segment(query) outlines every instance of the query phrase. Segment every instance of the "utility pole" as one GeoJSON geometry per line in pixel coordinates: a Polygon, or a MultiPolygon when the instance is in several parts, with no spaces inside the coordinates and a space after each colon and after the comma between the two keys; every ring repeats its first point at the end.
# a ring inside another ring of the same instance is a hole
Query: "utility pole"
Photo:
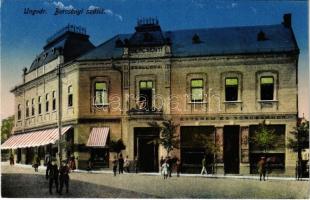
{"type": "Polygon", "coordinates": [[[61,69],[61,64],[59,64],[57,68],[58,84],[58,117],[58,155],[59,167],[62,159],[61,136],[62,128],[62,92],[61,69]]]}

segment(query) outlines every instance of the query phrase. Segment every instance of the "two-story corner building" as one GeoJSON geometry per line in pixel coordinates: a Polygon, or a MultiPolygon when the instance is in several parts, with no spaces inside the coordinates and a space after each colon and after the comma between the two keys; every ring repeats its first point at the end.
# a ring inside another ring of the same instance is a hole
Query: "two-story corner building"
{"type": "Polygon", "coordinates": [[[158,171],[159,160],[161,156],[166,156],[166,150],[150,141],[160,137],[159,130],[150,127],[149,122],[171,119],[178,125],[176,134],[180,142],[179,146],[171,154],[181,159],[183,173],[199,173],[202,158],[206,154],[210,164],[210,172],[213,165],[216,173],[226,173],[244,174],[255,173],[257,161],[263,155],[271,158],[275,172],[289,174],[294,174],[296,155],[284,146],[287,140],[291,136],[290,132],[296,124],[298,113],[297,90],[297,75],[299,51],[291,25],[291,14],[285,14],[282,23],[274,25],[197,29],[170,31],[163,31],[157,20],[151,19],[139,20],[133,34],[119,34],[93,49],[84,33],[82,41],[76,41],[77,47],[64,46],[54,50],[60,55],[29,69],[24,76],[24,83],[12,90],[16,97],[16,117],[15,135],[1,148],[15,148],[18,160],[28,163],[33,147],[42,146],[36,150],[42,155],[47,152],[55,153],[54,145],[58,137],[57,125],[62,124],[64,153],[73,153],[78,159],[78,168],[86,168],[87,160],[91,157],[99,167],[107,167],[114,156],[109,150],[109,141],[122,139],[126,146],[123,155],[139,159],[140,171],[158,171]],[[275,148],[264,152],[248,141],[255,134],[259,123],[264,122],[276,133],[279,145],[275,148]],[[74,50],[78,52],[74,58],[65,60],[65,47],[69,53],[74,50]],[[205,154],[206,147],[210,144],[216,146],[217,152],[205,154]],[[56,134],[52,141],[47,134],[56,134]],[[37,133],[43,136],[32,139],[37,133]],[[61,105],[58,104],[58,97],[61,97],[61,105]]]}

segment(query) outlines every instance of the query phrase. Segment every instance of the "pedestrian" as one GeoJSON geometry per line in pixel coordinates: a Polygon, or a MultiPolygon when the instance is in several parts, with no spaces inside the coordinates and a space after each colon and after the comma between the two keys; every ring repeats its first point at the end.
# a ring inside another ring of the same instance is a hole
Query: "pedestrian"
{"type": "Polygon", "coordinates": [[[63,160],[62,165],[59,170],[59,176],[60,186],[59,193],[61,196],[62,192],[63,186],[65,184],[66,189],[66,193],[68,193],[69,189],[69,172],[70,170],[67,162],[63,160]]]}
{"type": "Polygon", "coordinates": [[[35,155],[33,159],[33,164],[32,165],[36,173],[37,171],[38,173],[38,169],[40,161],[40,160],[38,156],[39,155],[35,155]]]}
{"type": "Polygon", "coordinates": [[[45,160],[44,165],[48,166],[46,165],[49,163],[51,163],[51,157],[49,153],[48,153],[44,155],[46,156],[45,157],[44,162],[45,160]]]}
{"type": "Polygon", "coordinates": [[[118,161],[116,157],[117,156],[114,156],[114,160],[112,161],[113,169],[114,176],[116,176],[117,168],[118,161]]]}
{"type": "Polygon", "coordinates": [[[172,166],[173,168],[172,160],[169,155],[168,157],[167,155],[166,163],[167,161],[168,167],[168,176],[171,177],[172,177],[172,166]]]}
{"type": "Polygon", "coordinates": [[[129,173],[130,171],[130,162],[128,157],[127,155],[124,161],[124,168],[125,172],[129,173]]]}
{"type": "Polygon", "coordinates": [[[45,165],[47,166],[46,169],[46,179],[49,179],[49,170],[50,170],[52,166],[51,161],[47,161],[49,162],[45,165]]]}
{"type": "Polygon", "coordinates": [[[49,181],[49,193],[52,194],[53,183],[55,183],[56,190],[57,194],[59,192],[58,187],[58,178],[59,172],[58,167],[56,163],[56,160],[53,160],[49,169],[47,173],[48,173],[49,181]]]}
{"type": "Polygon", "coordinates": [[[265,181],[266,171],[266,164],[265,157],[261,157],[260,161],[258,163],[258,169],[260,177],[260,181],[261,181],[263,177],[264,182],[265,181]]]}
{"type": "Polygon", "coordinates": [[[89,173],[92,169],[93,167],[93,163],[92,158],[91,156],[88,160],[88,165],[87,170],[89,173]]]}
{"type": "Polygon", "coordinates": [[[177,177],[181,176],[180,175],[181,169],[181,161],[178,159],[177,158],[176,165],[177,177]]]}
{"type": "Polygon", "coordinates": [[[165,161],[163,157],[164,156],[161,156],[160,163],[160,171],[162,174],[162,165],[163,165],[165,161]]]}
{"type": "Polygon", "coordinates": [[[165,161],[161,167],[162,169],[162,174],[165,180],[166,178],[167,180],[169,173],[169,167],[168,160],[165,160],[165,161]]]}
{"type": "Polygon", "coordinates": [[[75,170],[76,169],[75,158],[73,154],[72,154],[70,158],[70,168],[71,170],[75,170]]]}
{"type": "Polygon", "coordinates": [[[203,173],[207,174],[206,165],[207,167],[207,159],[205,155],[202,160],[202,166],[201,175],[205,174],[203,173]]]}
{"type": "Polygon", "coordinates": [[[14,156],[11,152],[9,159],[11,167],[13,164],[14,166],[14,156]]]}
{"type": "Polygon", "coordinates": [[[124,166],[124,160],[122,156],[122,155],[121,153],[118,160],[119,170],[119,174],[123,173],[121,174],[123,174],[124,166]]]}
{"type": "Polygon", "coordinates": [[[296,165],[298,166],[296,166],[297,174],[296,172],[297,178],[297,180],[301,180],[302,176],[302,170],[303,172],[302,167],[302,159],[299,158],[296,165]]]}
{"type": "Polygon", "coordinates": [[[134,161],[135,171],[137,173],[138,173],[139,167],[139,160],[138,156],[136,156],[134,161]]]}

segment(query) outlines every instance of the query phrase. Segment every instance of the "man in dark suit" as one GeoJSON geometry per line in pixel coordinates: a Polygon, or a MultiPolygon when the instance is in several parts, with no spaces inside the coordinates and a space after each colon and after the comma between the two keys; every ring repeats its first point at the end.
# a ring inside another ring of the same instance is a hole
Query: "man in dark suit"
{"type": "Polygon", "coordinates": [[[56,163],[56,160],[52,160],[52,161],[51,165],[47,167],[47,171],[46,173],[49,180],[49,193],[52,194],[52,190],[53,184],[54,182],[56,187],[56,192],[58,192],[58,176],[59,172],[58,167],[56,163]]]}
{"type": "Polygon", "coordinates": [[[67,164],[65,160],[64,162],[63,160],[62,165],[59,170],[59,174],[60,186],[59,194],[61,195],[62,193],[63,185],[65,184],[66,189],[66,193],[68,193],[69,185],[69,170],[70,172],[68,164],[67,164]]]}

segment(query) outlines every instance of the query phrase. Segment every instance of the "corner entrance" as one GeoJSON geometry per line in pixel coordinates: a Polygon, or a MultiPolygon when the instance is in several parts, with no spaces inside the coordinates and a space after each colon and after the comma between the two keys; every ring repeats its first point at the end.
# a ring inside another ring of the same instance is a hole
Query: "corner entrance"
{"type": "Polygon", "coordinates": [[[224,173],[227,174],[239,174],[239,136],[240,126],[224,126],[224,173]]]}
{"type": "Polygon", "coordinates": [[[134,140],[135,144],[134,155],[138,157],[139,169],[139,171],[144,172],[158,172],[158,145],[153,143],[152,141],[157,138],[159,138],[159,130],[155,128],[148,127],[146,128],[134,128],[134,140]]]}

